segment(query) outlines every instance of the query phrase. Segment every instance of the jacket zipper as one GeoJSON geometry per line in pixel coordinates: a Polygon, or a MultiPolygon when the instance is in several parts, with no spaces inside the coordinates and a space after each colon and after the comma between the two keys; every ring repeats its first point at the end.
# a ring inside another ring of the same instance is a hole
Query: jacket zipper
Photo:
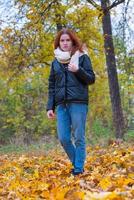
{"type": "Polygon", "coordinates": [[[66,65],[64,71],[65,69],[65,93],[64,102],[66,102],[67,98],[67,68],[66,65]]]}

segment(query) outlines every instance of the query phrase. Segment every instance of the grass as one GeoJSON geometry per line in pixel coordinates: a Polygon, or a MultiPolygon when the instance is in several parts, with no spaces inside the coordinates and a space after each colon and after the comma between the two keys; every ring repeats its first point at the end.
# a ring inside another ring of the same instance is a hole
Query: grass
{"type": "Polygon", "coordinates": [[[128,141],[134,142],[134,130],[128,130],[128,131],[125,135],[125,140],[128,141]]]}
{"type": "MultiPolygon", "coordinates": [[[[45,137],[48,139],[43,140],[43,138],[40,139],[40,141],[34,142],[28,145],[24,144],[18,145],[14,143],[13,143],[6,145],[1,145],[0,148],[0,154],[7,154],[14,153],[18,154],[34,152],[35,153],[42,154],[47,152],[52,149],[59,149],[63,150],[59,142],[56,138],[56,137],[50,135],[50,136],[45,137]]],[[[89,130],[86,130],[86,144],[92,146],[98,145],[98,144],[102,146],[106,146],[109,144],[110,140],[113,140],[114,142],[115,138],[114,135],[110,126],[109,127],[103,126],[103,124],[98,120],[96,120],[93,125],[92,128],[92,129],[89,133],[89,130]]],[[[124,137],[125,141],[125,142],[132,143],[134,142],[134,130],[128,130],[124,137]]]]}
{"type": "Polygon", "coordinates": [[[87,139],[87,144],[93,145],[93,146],[97,144],[104,145],[104,146],[107,145],[108,140],[110,139],[114,139],[114,135],[110,126],[111,125],[107,126],[104,126],[100,120],[95,120],[93,124],[92,123],[92,127],[89,133],[88,129],[87,132],[86,136],[87,134],[86,141],[87,139]]]}
{"type": "Polygon", "coordinates": [[[57,140],[53,137],[53,140],[51,137],[51,141],[43,142],[39,141],[28,145],[22,144],[21,145],[13,144],[4,145],[0,146],[0,154],[10,154],[14,153],[18,154],[27,153],[33,152],[43,154],[44,152],[44,154],[50,150],[55,148],[59,148],[59,145],[57,140]]]}
{"type": "MultiPolygon", "coordinates": [[[[107,126],[104,126],[100,120],[95,120],[92,126],[92,128],[90,132],[87,129],[86,140],[87,144],[91,145],[95,146],[94,145],[98,144],[103,146],[108,145],[111,140],[116,140],[114,133],[112,129],[112,126],[111,125],[107,126]]],[[[125,133],[124,137],[124,141],[129,143],[133,143],[134,141],[134,130],[129,130],[125,133]]]]}

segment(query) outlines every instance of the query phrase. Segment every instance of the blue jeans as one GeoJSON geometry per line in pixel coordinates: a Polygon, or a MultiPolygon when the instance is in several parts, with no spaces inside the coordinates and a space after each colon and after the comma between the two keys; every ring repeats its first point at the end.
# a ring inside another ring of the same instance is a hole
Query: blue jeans
{"type": "Polygon", "coordinates": [[[66,104],[62,104],[58,105],[56,109],[57,123],[57,127],[58,137],[60,142],[68,156],[74,167],[74,171],[78,172],[82,172],[84,167],[84,163],[86,158],[86,149],[85,134],[86,118],[88,110],[88,106],[87,104],[79,103],[68,103],[66,104]],[[73,137],[73,141],[72,139],[73,137]]]}

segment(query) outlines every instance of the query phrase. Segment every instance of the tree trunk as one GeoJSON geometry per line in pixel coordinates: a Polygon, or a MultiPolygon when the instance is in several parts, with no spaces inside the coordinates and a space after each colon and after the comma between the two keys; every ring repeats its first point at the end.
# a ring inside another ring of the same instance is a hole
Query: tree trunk
{"type": "Polygon", "coordinates": [[[101,0],[101,7],[103,11],[102,26],[103,26],[104,44],[106,59],[107,68],[109,85],[111,102],[112,107],[113,123],[115,130],[115,135],[117,139],[123,139],[124,134],[125,132],[125,128],[123,114],[122,110],[120,93],[118,81],[116,65],[114,49],[112,34],[112,28],[111,23],[110,12],[106,9],[107,7],[107,3],[109,6],[109,0],[101,0]]]}
{"type": "MultiPolygon", "coordinates": [[[[56,12],[55,16],[56,22],[57,32],[59,32],[63,27],[61,20],[62,19],[62,15],[56,12]]],[[[58,10],[61,9],[61,5],[60,2],[57,1],[57,4],[56,2],[58,10]]]]}
{"type": "Polygon", "coordinates": [[[57,32],[59,32],[62,28],[62,24],[60,23],[61,19],[60,21],[61,17],[59,14],[56,14],[57,22],[56,24],[57,28],[57,32]]]}

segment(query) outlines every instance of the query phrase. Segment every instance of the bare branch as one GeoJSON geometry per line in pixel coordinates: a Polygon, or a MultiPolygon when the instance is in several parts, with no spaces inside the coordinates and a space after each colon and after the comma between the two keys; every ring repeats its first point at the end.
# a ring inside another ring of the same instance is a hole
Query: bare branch
{"type": "Polygon", "coordinates": [[[114,7],[115,7],[120,4],[126,1],[124,0],[115,0],[108,8],[107,6],[107,10],[109,10],[113,8],[114,7]]]}
{"type": "Polygon", "coordinates": [[[99,10],[101,9],[101,6],[97,4],[94,0],[86,0],[96,8],[99,10]]]}
{"type": "MultiPolygon", "coordinates": [[[[105,14],[111,9],[124,2],[126,1],[124,0],[116,0],[109,6],[108,6],[104,9],[103,10],[103,11],[105,14]]],[[[101,6],[97,4],[94,0],[87,0],[87,2],[94,6],[96,8],[101,11],[102,10],[101,6]]]]}

